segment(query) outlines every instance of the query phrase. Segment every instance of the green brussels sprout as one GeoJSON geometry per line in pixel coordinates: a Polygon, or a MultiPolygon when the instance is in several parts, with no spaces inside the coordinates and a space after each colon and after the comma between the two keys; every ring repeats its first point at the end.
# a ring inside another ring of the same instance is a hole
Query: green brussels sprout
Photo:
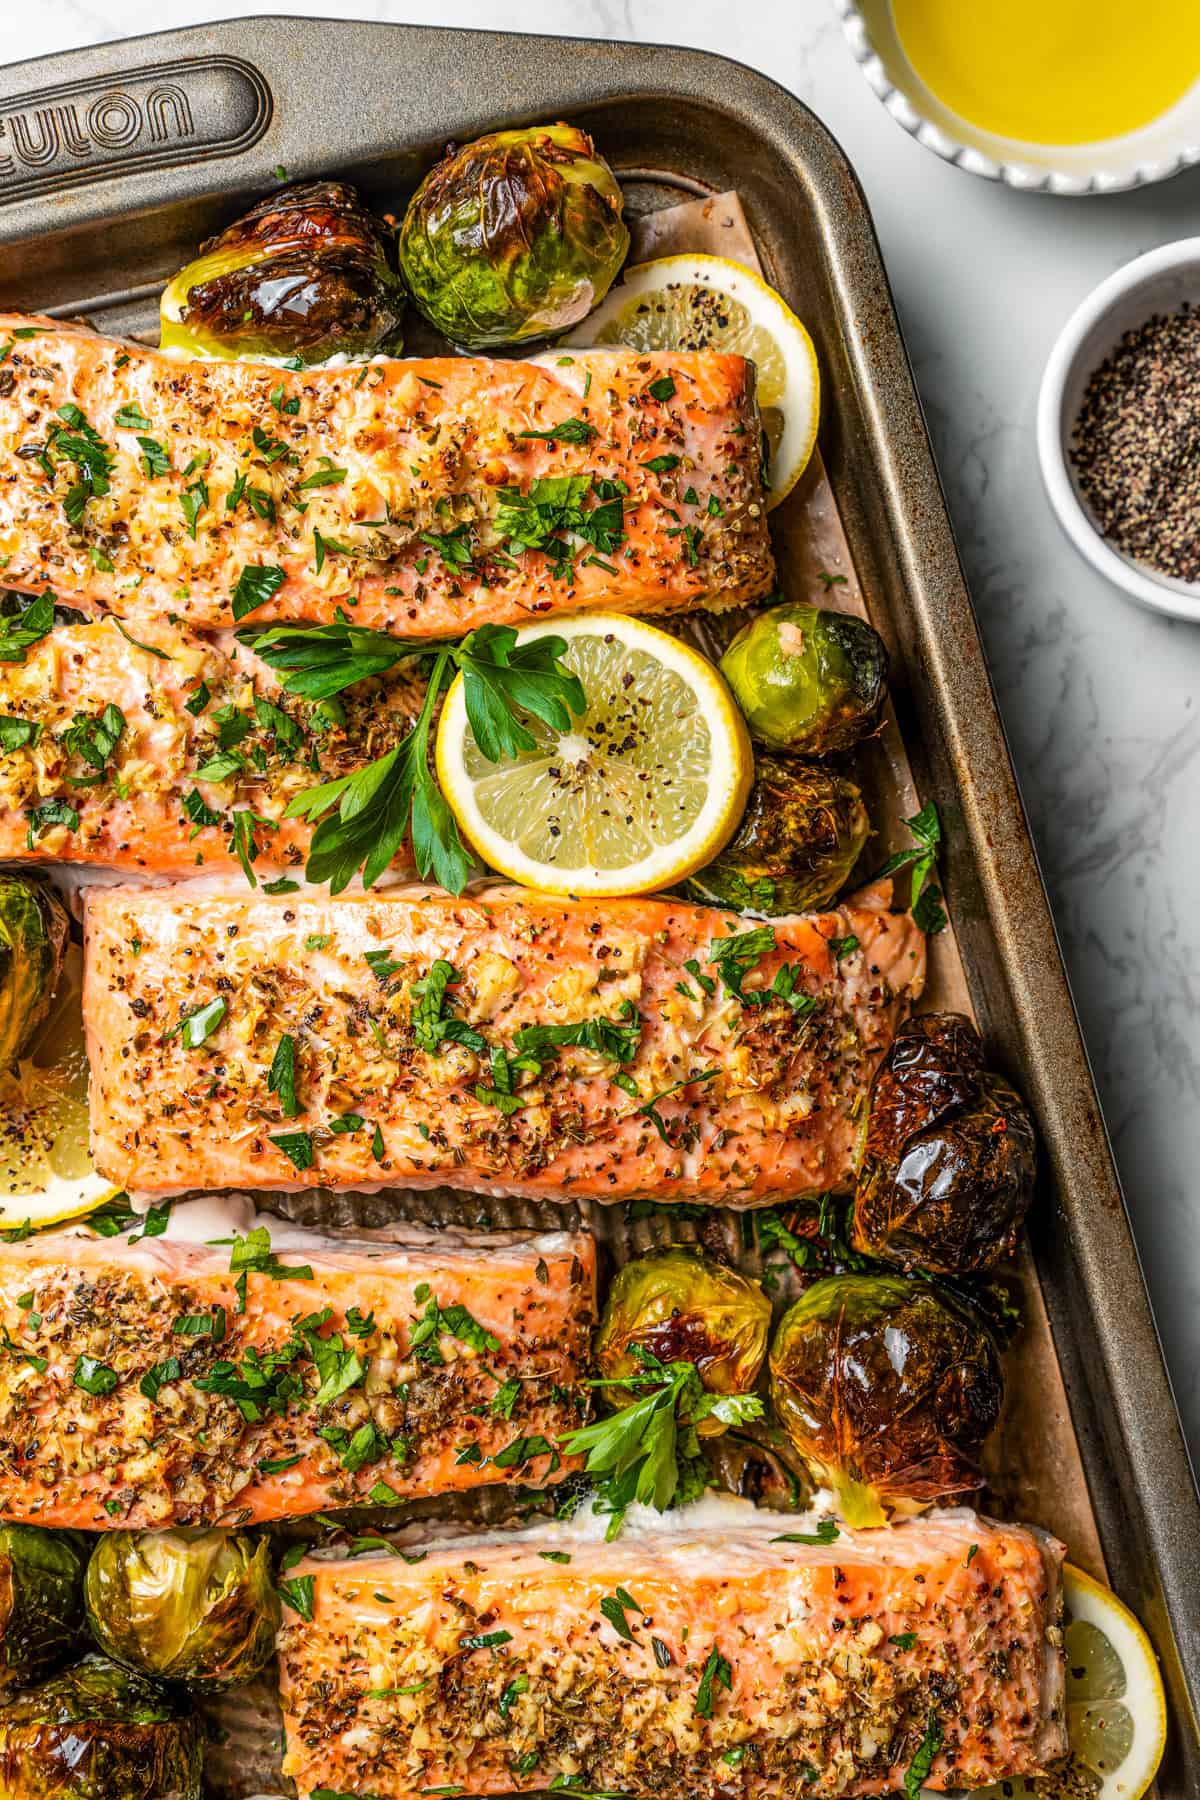
{"type": "Polygon", "coordinates": [[[985,1069],[982,1043],[972,1021],[959,1014],[929,1014],[901,1026],[873,1081],[864,1156],[857,1182],[851,1239],[857,1251],[897,1265],[948,1274],[967,1274],[987,1270],[1014,1252],[1032,1197],[1036,1171],[1036,1142],[1032,1118],[1020,1095],[1003,1077],[985,1069]]]}
{"type": "Polygon", "coordinates": [[[111,1657],[145,1674],[180,1682],[198,1692],[216,1692],[249,1681],[270,1658],[281,1615],[271,1572],[268,1541],[212,1529],[151,1531],[112,1531],[101,1537],[88,1566],[85,1591],[89,1621],[97,1642],[111,1657]]]}
{"type": "Polygon", "coordinates": [[[752,736],[770,748],[818,756],[850,748],[877,726],[887,693],[887,651],[877,632],[863,618],[801,603],[782,603],[758,615],[736,635],[719,664],[746,719],[752,736]]]}
{"type": "Polygon", "coordinates": [[[309,364],[323,361],[338,353],[357,356],[401,348],[404,286],[394,265],[393,232],[366,208],[353,186],[337,181],[321,181],[291,186],[268,197],[201,247],[199,256],[174,277],[163,293],[160,306],[162,347],[216,359],[281,359],[309,364]]]}
{"type": "Polygon", "coordinates": [[[0,1705],[0,1795],[5,1800],[201,1800],[202,1737],[195,1717],[183,1717],[174,1699],[165,1690],[94,1653],[72,1668],[0,1705]]]}
{"type": "Polygon", "coordinates": [[[761,753],[755,759],[755,778],[739,828],[714,860],[686,881],[687,893],[702,902],[764,917],[819,909],[828,905],[845,885],[870,833],[870,821],[860,790],[852,781],[822,766],[761,753]]]}
{"type": "Polygon", "coordinates": [[[28,878],[0,873],[0,1069],[10,1068],[26,1049],[49,1012],[66,953],[69,936],[69,915],[52,888],[28,878]]]}
{"type": "Polygon", "coordinates": [[[83,1540],[71,1532],[15,1523],[0,1525],[0,1692],[41,1678],[81,1648],[85,1640],[83,1586],[86,1551],[83,1540]]]}
{"type": "Polygon", "coordinates": [[[415,306],[449,341],[469,351],[515,344],[557,333],[581,321],[604,297],[623,263],[630,241],[622,216],[622,194],[612,172],[584,131],[562,124],[495,132],[459,148],[451,147],[418,188],[402,223],[399,238],[400,265],[415,306]]]}
{"type": "MultiPolygon", "coordinates": [[[[604,1379],[620,1382],[647,1371],[639,1350],[664,1363],[692,1363],[706,1391],[722,1395],[743,1394],[752,1388],[765,1358],[771,1314],[770,1303],[757,1283],[690,1247],[676,1246],[649,1253],[624,1265],[613,1280],[593,1348],[593,1357],[604,1379]]],[[[640,1396],[633,1389],[606,1388],[606,1399],[617,1408],[640,1396]]],[[[698,1422],[698,1435],[717,1435],[725,1426],[710,1416],[698,1422]]]]}
{"type": "Polygon", "coordinates": [[[834,1489],[842,1515],[853,1528],[885,1524],[889,1513],[912,1512],[984,1484],[974,1459],[999,1416],[1004,1389],[999,1358],[990,1334],[967,1306],[927,1283],[890,1275],[848,1274],[817,1281],[783,1316],[770,1349],[771,1392],[778,1418],[817,1482],[834,1489]]]}

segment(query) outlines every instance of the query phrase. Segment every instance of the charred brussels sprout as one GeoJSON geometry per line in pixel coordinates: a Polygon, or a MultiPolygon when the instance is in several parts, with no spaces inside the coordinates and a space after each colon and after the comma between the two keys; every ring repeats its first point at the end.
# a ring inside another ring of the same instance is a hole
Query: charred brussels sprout
{"type": "Polygon", "coordinates": [[[159,1687],[98,1655],[90,1655],[76,1666],[0,1706],[0,1794],[7,1800],[200,1800],[202,1744],[196,1719],[182,1716],[174,1700],[159,1687]]]}
{"type": "Polygon", "coordinates": [[[770,608],[741,629],[719,664],[747,721],[752,737],[770,748],[808,755],[821,755],[850,748],[877,726],[887,692],[887,654],[879,634],[860,617],[798,603],[786,603],[770,608]]]}
{"type": "Polygon", "coordinates": [[[41,1678],[81,1648],[84,1638],[83,1582],[86,1552],[73,1533],[20,1524],[0,1525],[0,1691],[41,1678]]]}
{"type": "Polygon", "coordinates": [[[95,1639],[110,1656],[143,1673],[185,1684],[197,1692],[214,1692],[249,1681],[270,1657],[279,1623],[279,1603],[273,1585],[267,1541],[214,1530],[114,1531],[103,1535],[87,1567],[86,1592],[88,1615],[95,1639]]]}
{"type": "Polygon", "coordinates": [[[9,1068],[23,1053],[48,1014],[62,968],[69,937],[69,918],[63,905],[51,888],[30,879],[0,874],[0,1069],[9,1068]]]}
{"type": "Polygon", "coordinates": [[[470,351],[547,337],[581,321],[607,293],[628,251],[629,236],[622,217],[622,195],[612,172],[585,132],[563,124],[496,132],[449,152],[418,187],[400,229],[400,264],[415,306],[450,341],[470,351]]]}
{"type": "MultiPolygon", "coordinates": [[[[594,1346],[594,1359],[604,1378],[619,1382],[646,1372],[645,1352],[662,1364],[691,1363],[707,1391],[722,1395],[743,1394],[753,1387],[766,1353],[771,1311],[770,1302],[755,1282],[691,1249],[681,1246],[654,1252],[622,1266],[612,1283],[594,1346]]],[[[634,1397],[631,1390],[611,1388],[604,1390],[611,1405],[619,1407],[634,1397]]],[[[699,1435],[716,1435],[725,1427],[712,1417],[699,1422],[699,1435]]]]}
{"type": "Polygon", "coordinates": [[[201,247],[199,256],[172,279],[161,300],[161,347],[216,359],[280,359],[311,364],[338,354],[359,355],[400,348],[405,288],[393,262],[393,239],[388,227],[365,207],[355,189],[340,181],[323,181],[297,185],[270,196],[201,247]]]}
{"type": "Polygon", "coordinates": [[[854,1202],[852,1242],[858,1252],[895,1264],[949,1274],[967,1274],[988,1269],[1014,1251],[1032,1196],[1037,1163],[1033,1121],[1021,1097],[1002,1077],[985,1069],[983,1046],[972,1022],[958,1014],[932,1014],[913,1019],[900,1029],[873,1082],[865,1150],[854,1202]]]}
{"type": "Polygon", "coordinates": [[[839,1275],[817,1282],[784,1314],[770,1352],[772,1395],[778,1417],[817,1483],[834,1489],[841,1513],[852,1527],[884,1525],[889,1514],[913,1511],[984,1484],[974,1459],[999,1415],[1004,1390],[999,1361],[991,1336],[968,1308],[927,1284],[890,1275],[839,1275]]]}
{"type": "Polygon", "coordinates": [[[870,832],[870,820],[859,789],[852,781],[815,763],[804,763],[762,753],[756,757],[754,782],[740,826],[718,857],[686,883],[690,895],[709,904],[767,916],[821,909],[830,903],[845,885],[870,832]]]}

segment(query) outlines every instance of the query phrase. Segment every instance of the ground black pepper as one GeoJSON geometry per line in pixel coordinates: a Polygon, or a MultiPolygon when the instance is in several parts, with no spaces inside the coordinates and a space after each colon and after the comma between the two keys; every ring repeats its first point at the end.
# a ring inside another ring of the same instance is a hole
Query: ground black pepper
{"type": "Polygon", "coordinates": [[[1092,373],[1073,432],[1070,456],[1084,497],[1107,541],[1164,575],[1188,581],[1200,580],[1200,312],[1186,305],[1171,315],[1152,315],[1143,325],[1127,332],[1111,355],[1092,373]]]}

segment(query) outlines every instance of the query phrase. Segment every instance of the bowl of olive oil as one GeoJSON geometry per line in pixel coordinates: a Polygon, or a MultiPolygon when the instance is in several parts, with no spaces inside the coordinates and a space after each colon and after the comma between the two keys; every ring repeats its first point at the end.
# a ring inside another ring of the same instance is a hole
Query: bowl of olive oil
{"type": "Polygon", "coordinates": [[[1029,190],[1069,195],[1111,192],[1166,178],[1200,161],[1200,0],[1002,0],[835,0],[849,43],[871,86],[900,125],[927,147],[964,170],[1029,190]]]}

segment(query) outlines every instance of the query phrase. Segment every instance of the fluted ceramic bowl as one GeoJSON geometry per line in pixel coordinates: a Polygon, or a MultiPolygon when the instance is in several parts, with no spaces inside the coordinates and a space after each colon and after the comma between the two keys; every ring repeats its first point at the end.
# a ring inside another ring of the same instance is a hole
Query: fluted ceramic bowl
{"type": "Polygon", "coordinates": [[[1200,162],[1200,79],[1178,103],[1152,123],[1124,136],[1090,144],[1046,147],[988,132],[970,124],[939,101],[915,73],[900,43],[893,21],[891,0],[833,0],[851,48],[870,86],[899,125],[928,149],[963,170],[1025,190],[1070,196],[1109,193],[1162,180],[1200,162]]]}

